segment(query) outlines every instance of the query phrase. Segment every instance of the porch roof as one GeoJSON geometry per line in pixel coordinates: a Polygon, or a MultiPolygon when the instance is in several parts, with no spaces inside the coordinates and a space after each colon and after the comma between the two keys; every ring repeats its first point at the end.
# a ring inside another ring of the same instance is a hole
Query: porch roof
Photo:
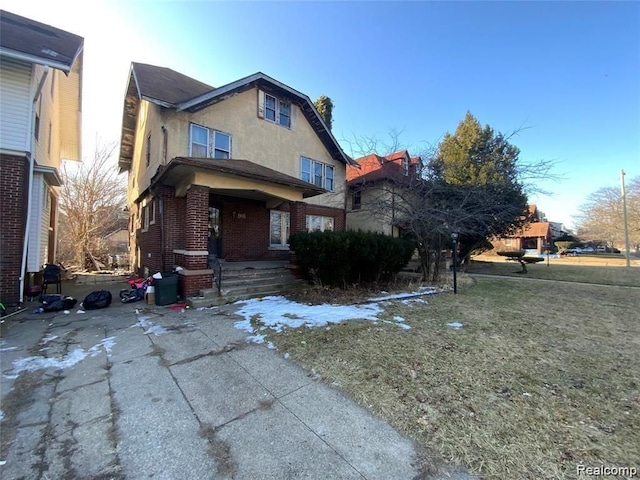
{"type": "Polygon", "coordinates": [[[186,177],[197,171],[216,172],[272,184],[285,186],[301,192],[304,198],[326,193],[326,190],[304,181],[269,168],[246,160],[233,159],[200,158],[190,157],[176,157],[153,177],[151,184],[151,188],[156,185],[176,185],[186,177]]]}

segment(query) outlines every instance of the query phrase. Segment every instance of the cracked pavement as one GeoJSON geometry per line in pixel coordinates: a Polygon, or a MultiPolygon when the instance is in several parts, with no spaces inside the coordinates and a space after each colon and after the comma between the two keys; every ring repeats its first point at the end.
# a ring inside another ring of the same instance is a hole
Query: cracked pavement
{"type": "Polygon", "coordinates": [[[317,380],[279,352],[246,342],[246,333],[234,328],[233,306],[199,311],[180,311],[141,304],[113,305],[106,309],[82,314],[23,314],[11,323],[1,342],[0,409],[3,413],[0,444],[1,478],[47,479],[60,478],[89,479],[281,479],[294,478],[369,479],[440,478],[428,475],[423,456],[418,454],[412,442],[335,390],[317,380]],[[15,360],[36,356],[29,369],[18,372],[15,360]],[[46,365],[43,358],[60,360],[46,365]],[[34,368],[39,361],[44,368],[34,368]]]}

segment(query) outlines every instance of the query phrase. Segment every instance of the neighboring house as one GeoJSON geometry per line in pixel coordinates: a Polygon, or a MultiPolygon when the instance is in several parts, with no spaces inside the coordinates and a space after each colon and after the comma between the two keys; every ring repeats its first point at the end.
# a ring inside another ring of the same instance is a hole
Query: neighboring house
{"type": "Polygon", "coordinates": [[[347,229],[378,232],[395,237],[399,237],[402,231],[401,210],[395,206],[394,200],[400,197],[394,193],[398,185],[416,176],[419,172],[421,161],[420,157],[411,157],[405,149],[386,156],[372,154],[356,159],[357,166],[347,166],[347,229]]]}
{"type": "Polygon", "coordinates": [[[540,215],[536,205],[529,205],[526,217],[528,223],[511,235],[500,238],[494,238],[491,241],[496,251],[507,251],[524,250],[529,254],[540,254],[544,252],[552,242],[553,237],[552,232],[552,222],[540,221],[540,215]]]}
{"type": "Polygon", "coordinates": [[[289,258],[288,241],[290,233],[308,230],[342,230],[345,222],[345,168],[351,160],[344,153],[307,96],[260,72],[220,87],[215,88],[169,69],[138,63],[132,63],[124,104],[119,170],[129,172],[128,199],[130,214],[132,269],[146,275],[180,266],[179,294],[188,297],[213,286],[212,260],[214,256],[227,261],[251,261],[289,258]]]}
{"type": "Polygon", "coordinates": [[[25,282],[31,273],[39,272],[44,263],[54,262],[55,254],[58,213],[57,189],[61,184],[59,169],[61,159],[81,160],[81,99],[83,38],[76,35],[5,11],[0,11],[0,226],[2,230],[0,268],[0,300],[6,304],[13,304],[22,302],[25,282]]]}

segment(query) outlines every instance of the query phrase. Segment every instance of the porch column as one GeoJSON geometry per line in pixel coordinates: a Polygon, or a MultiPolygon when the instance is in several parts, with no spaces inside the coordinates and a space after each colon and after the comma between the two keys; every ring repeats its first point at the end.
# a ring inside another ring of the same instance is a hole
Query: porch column
{"type": "Polygon", "coordinates": [[[185,268],[199,270],[207,268],[207,260],[208,256],[207,247],[208,223],[209,189],[205,187],[193,185],[187,192],[186,199],[185,240],[185,268]]]}
{"type": "Polygon", "coordinates": [[[290,233],[305,232],[306,230],[306,203],[302,202],[290,202],[290,233]]]}

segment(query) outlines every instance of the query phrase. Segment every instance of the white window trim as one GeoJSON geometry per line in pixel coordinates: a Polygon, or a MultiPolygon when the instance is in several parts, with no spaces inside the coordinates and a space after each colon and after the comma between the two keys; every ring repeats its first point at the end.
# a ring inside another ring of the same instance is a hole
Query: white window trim
{"type": "Polygon", "coordinates": [[[156,202],[155,200],[151,200],[150,209],[150,218],[149,225],[152,225],[156,223],[156,202]]]}
{"type": "Polygon", "coordinates": [[[149,216],[148,205],[144,205],[141,210],[141,219],[142,227],[141,232],[146,232],[148,231],[149,223],[149,216]]]}
{"type": "Polygon", "coordinates": [[[289,244],[287,241],[287,237],[286,233],[289,232],[290,234],[290,213],[288,212],[277,210],[270,210],[269,235],[269,250],[289,250],[289,244]],[[276,213],[280,215],[281,219],[281,243],[275,244],[271,243],[271,213],[276,213]],[[287,222],[284,222],[286,218],[287,222]]]}
{"type": "Polygon", "coordinates": [[[190,126],[189,137],[188,142],[189,140],[189,156],[193,156],[193,152],[192,148],[194,143],[199,146],[206,146],[206,156],[209,157],[210,153],[209,147],[210,139],[210,129],[206,127],[193,123],[191,123],[190,126]],[[205,145],[194,141],[193,131],[194,127],[199,128],[206,130],[207,134],[206,139],[207,137],[207,144],[205,145]]]}
{"type": "Polygon", "coordinates": [[[316,165],[321,165],[322,173],[321,183],[320,187],[332,192],[335,190],[335,167],[331,165],[321,162],[314,160],[308,157],[301,156],[300,161],[300,179],[313,185],[318,186],[315,182],[315,173],[316,165]],[[303,177],[303,164],[305,160],[309,161],[310,163],[309,180],[305,180],[303,177]],[[329,168],[332,173],[331,179],[332,183],[331,188],[327,188],[327,171],[329,168]]]}
{"type": "Polygon", "coordinates": [[[318,215],[306,215],[305,224],[307,232],[318,231],[325,232],[325,220],[331,219],[332,223],[332,227],[329,231],[335,231],[335,219],[334,217],[318,215]],[[321,218],[321,226],[320,230],[312,230],[311,228],[312,218],[321,218]]]}
{"type": "Polygon", "coordinates": [[[232,138],[231,134],[218,130],[212,130],[212,146],[213,158],[221,158],[214,155],[217,150],[228,153],[228,159],[232,159],[232,138]],[[223,149],[216,147],[216,134],[224,135],[229,138],[229,150],[227,151],[223,149]]]}
{"type": "Polygon", "coordinates": [[[295,106],[291,102],[287,100],[263,91],[259,89],[258,98],[258,116],[263,119],[269,122],[290,130],[294,130],[295,116],[295,106]],[[273,120],[267,117],[267,99],[268,97],[274,100],[275,104],[274,109],[268,109],[270,110],[274,110],[274,118],[273,120]],[[288,115],[281,113],[281,104],[289,106],[289,113],[288,115]],[[281,124],[281,117],[285,117],[288,118],[288,125],[281,124]]]}

